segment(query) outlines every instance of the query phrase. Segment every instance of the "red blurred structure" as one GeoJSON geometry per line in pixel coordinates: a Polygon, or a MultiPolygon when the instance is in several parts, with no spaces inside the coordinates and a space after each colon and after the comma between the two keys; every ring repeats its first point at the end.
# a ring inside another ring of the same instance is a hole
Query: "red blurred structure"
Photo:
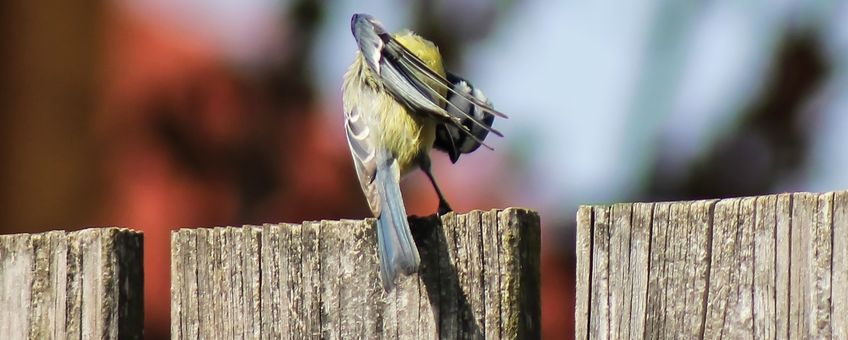
{"type": "MultiPolygon", "coordinates": [[[[259,224],[268,222],[367,217],[369,213],[359,189],[341,130],[341,113],[324,113],[318,100],[304,68],[309,56],[296,46],[281,53],[286,55],[260,72],[246,72],[221,55],[220,51],[187,33],[144,16],[137,16],[116,3],[94,2],[87,7],[60,3],[45,5],[6,3],[1,5],[3,34],[4,46],[2,89],[4,116],[0,117],[0,159],[4,165],[0,177],[0,232],[31,232],[49,229],[101,225],[127,226],[145,231],[145,330],[148,339],[169,338],[169,231],[179,227],[259,224]]],[[[573,262],[548,253],[543,254],[543,323],[545,338],[570,338],[573,333],[573,262]]],[[[457,208],[489,208],[504,205],[499,193],[461,190],[464,178],[441,170],[439,158],[435,164],[448,196],[458,202],[457,208]]],[[[428,183],[416,174],[403,185],[410,213],[434,214],[437,200],[428,183]]],[[[316,26],[294,22],[292,36],[300,36],[298,44],[308,44],[316,26]]],[[[318,20],[307,15],[310,11],[292,11],[292,20],[318,20]]],[[[491,170],[487,176],[494,178],[509,170],[491,170]]]]}

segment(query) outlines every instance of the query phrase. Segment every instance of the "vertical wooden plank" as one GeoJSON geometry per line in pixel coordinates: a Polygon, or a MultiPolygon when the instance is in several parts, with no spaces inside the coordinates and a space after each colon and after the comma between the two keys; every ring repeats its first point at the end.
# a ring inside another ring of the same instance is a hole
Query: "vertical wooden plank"
{"type": "Polygon", "coordinates": [[[486,307],[484,324],[485,324],[484,334],[486,339],[500,339],[502,336],[500,324],[501,304],[500,278],[502,274],[499,270],[498,263],[500,260],[500,253],[497,229],[498,225],[497,210],[484,211],[482,217],[482,243],[484,276],[483,281],[484,299],[486,307]]]}
{"type": "Polygon", "coordinates": [[[49,234],[35,234],[30,237],[30,250],[33,254],[32,273],[32,285],[30,289],[31,296],[30,299],[31,308],[29,312],[29,316],[30,332],[27,338],[34,339],[39,339],[48,338],[52,332],[53,324],[49,318],[53,306],[53,302],[56,298],[54,294],[56,287],[53,286],[53,282],[50,278],[50,268],[52,253],[49,234]]]}
{"type": "Polygon", "coordinates": [[[341,252],[345,250],[342,246],[342,230],[342,221],[321,221],[319,228],[320,240],[319,244],[320,252],[320,301],[321,338],[330,340],[341,339],[341,299],[340,294],[346,284],[340,280],[340,264],[341,252]]]}
{"type": "Polygon", "coordinates": [[[237,252],[232,235],[232,228],[220,227],[215,227],[213,233],[218,244],[218,251],[220,255],[222,267],[220,269],[224,285],[220,291],[220,308],[218,311],[222,323],[223,331],[223,336],[228,339],[233,339],[240,335],[236,328],[238,317],[236,307],[238,304],[238,292],[235,288],[238,281],[238,277],[235,273],[235,269],[238,265],[238,261],[236,260],[237,252]]]}
{"type": "MultiPolygon", "coordinates": [[[[378,271],[376,259],[371,258],[371,253],[364,251],[365,245],[372,235],[372,221],[360,221],[344,220],[342,224],[343,232],[349,236],[342,240],[344,255],[340,258],[341,270],[340,276],[342,281],[352,286],[361,287],[371,287],[374,276],[358,275],[364,272],[378,271]]],[[[358,338],[375,338],[378,330],[377,323],[383,324],[376,310],[370,302],[371,293],[367,290],[360,290],[346,289],[341,292],[341,311],[342,315],[341,330],[342,337],[347,339],[358,338]]]]}
{"type": "MultiPolygon", "coordinates": [[[[116,279],[113,284],[117,293],[117,303],[114,307],[116,319],[117,338],[124,339],[143,339],[144,301],[144,288],[143,251],[144,247],[143,234],[126,228],[107,228],[113,239],[113,249],[110,253],[116,266],[116,279]]],[[[65,246],[58,249],[63,251],[65,246]]]]}
{"type": "Polygon", "coordinates": [[[629,320],[630,322],[631,282],[629,276],[630,272],[631,230],[631,204],[616,204],[611,207],[609,273],[610,334],[612,338],[630,338],[629,320]]]}
{"type": "MultiPolygon", "coordinates": [[[[69,272],[68,241],[68,234],[63,231],[57,231],[55,232],[50,232],[51,238],[51,252],[53,255],[51,259],[51,279],[54,283],[55,295],[55,301],[52,302],[52,310],[51,321],[53,330],[52,335],[52,339],[65,339],[67,332],[67,323],[69,299],[68,293],[70,289],[68,281],[69,272]]],[[[141,248],[136,249],[141,256],[141,248]]],[[[141,265],[140,261],[137,265],[141,265]]],[[[142,293],[144,288],[141,288],[142,293]]]]}
{"type": "Polygon", "coordinates": [[[303,230],[302,226],[291,224],[290,233],[289,255],[286,259],[288,262],[288,292],[291,302],[289,313],[289,320],[291,328],[289,334],[292,339],[304,339],[308,338],[305,310],[303,298],[305,294],[305,289],[303,279],[303,255],[309,255],[304,253],[303,230]]]}
{"type": "MultiPolygon", "coordinates": [[[[402,311],[399,310],[398,303],[399,297],[398,299],[399,290],[404,288],[398,287],[405,282],[403,275],[400,275],[397,280],[395,288],[391,291],[383,293],[385,302],[382,314],[382,336],[387,339],[399,339],[399,323],[398,319],[399,315],[402,311]]],[[[449,239],[448,242],[453,242],[454,240],[449,239]]],[[[456,330],[458,331],[458,326],[456,330]]]]}
{"type": "Polygon", "coordinates": [[[502,248],[502,254],[501,259],[505,259],[506,266],[502,268],[502,272],[506,274],[501,279],[501,288],[504,292],[501,302],[503,337],[508,338],[520,338],[535,339],[541,337],[540,320],[541,311],[540,292],[540,221],[537,213],[523,209],[509,208],[499,213],[499,221],[498,228],[501,232],[502,248]]]}
{"type": "Polygon", "coordinates": [[[669,240],[668,228],[670,208],[670,203],[658,203],[654,205],[653,217],[651,223],[651,250],[649,266],[645,329],[645,338],[657,338],[665,334],[664,325],[666,310],[666,290],[668,278],[667,275],[667,262],[665,250],[667,248],[669,240]]]}
{"type": "MultiPolygon", "coordinates": [[[[356,260],[362,258],[362,254],[357,254],[357,249],[354,244],[358,233],[360,228],[356,221],[350,220],[341,220],[338,233],[348,235],[339,239],[340,252],[339,255],[339,280],[347,285],[355,285],[356,260]]],[[[339,326],[339,333],[342,338],[350,338],[363,337],[364,322],[358,318],[361,314],[362,298],[359,291],[348,289],[344,289],[339,292],[339,311],[340,315],[339,326]]]]}
{"type": "Polygon", "coordinates": [[[5,330],[9,339],[26,339],[30,333],[29,313],[31,308],[31,292],[33,277],[32,269],[34,260],[31,250],[31,244],[30,235],[20,234],[0,237],[0,258],[2,262],[0,269],[2,284],[0,291],[2,298],[0,302],[4,308],[0,308],[0,329],[5,330]]]}
{"type": "Polygon", "coordinates": [[[777,338],[776,281],[776,230],[777,222],[775,216],[777,206],[777,195],[756,197],[756,218],[754,230],[754,280],[753,284],[754,294],[753,299],[754,337],[758,339],[773,339],[777,338]]]}
{"type": "MultiPolygon", "coordinates": [[[[629,322],[630,326],[630,338],[637,338],[645,335],[645,323],[646,301],[648,290],[648,276],[650,253],[651,231],[651,227],[653,215],[653,204],[649,203],[635,203],[632,208],[632,218],[630,250],[630,277],[632,281],[630,318],[629,322]]],[[[581,320],[583,319],[577,318],[574,320],[581,320]]],[[[580,265],[580,259],[577,264],[580,265]]]]}
{"type": "Polygon", "coordinates": [[[708,276],[711,264],[712,234],[712,212],[717,200],[706,200],[702,201],[691,202],[688,215],[688,223],[687,235],[680,235],[687,240],[685,257],[686,261],[685,270],[686,278],[685,293],[686,297],[683,312],[683,320],[681,326],[682,333],[687,337],[693,338],[700,337],[703,331],[704,319],[706,305],[708,276]]]}
{"type": "MultiPolygon", "coordinates": [[[[453,242],[448,243],[448,247],[454,247],[456,251],[449,251],[450,254],[456,254],[452,262],[455,266],[458,287],[462,287],[462,295],[458,297],[457,321],[459,326],[458,331],[459,338],[478,338],[483,336],[483,294],[481,290],[481,269],[482,261],[480,257],[481,246],[480,241],[481,211],[473,211],[466,214],[456,216],[456,224],[448,234],[453,234],[453,242]]],[[[400,324],[408,324],[406,321],[400,324]]],[[[450,267],[445,270],[450,271],[450,267]]]]}
{"type": "MultiPolygon", "coordinates": [[[[439,243],[439,236],[441,225],[438,217],[432,216],[427,218],[410,220],[410,224],[421,258],[421,267],[416,279],[418,292],[417,305],[410,308],[417,308],[417,334],[409,338],[422,339],[439,339],[439,300],[441,268],[439,266],[441,249],[444,245],[439,243]]],[[[490,315],[495,308],[489,308],[486,315],[490,315]]],[[[495,223],[490,226],[497,228],[495,212],[495,223]]]]}
{"type": "MultiPolygon", "coordinates": [[[[211,319],[213,323],[212,328],[214,332],[214,337],[223,337],[228,331],[232,332],[232,327],[228,312],[230,294],[226,294],[230,289],[225,280],[230,279],[230,274],[226,262],[225,256],[219,251],[222,247],[224,236],[224,228],[211,228],[206,231],[207,241],[205,245],[208,251],[206,256],[209,263],[206,268],[209,272],[203,275],[209,278],[212,291],[210,296],[215,296],[206,307],[207,313],[213,314],[211,319]]],[[[232,337],[232,333],[228,334],[232,337]]]]}
{"type": "Polygon", "coordinates": [[[754,249],[753,238],[755,206],[756,199],[752,197],[746,197],[739,200],[737,240],[734,280],[735,284],[735,292],[730,293],[735,296],[728,302],[728,315],[732,315],[725,324],[724,335],[733,338],[753,338],[753,279],[754,261],[753,257],[754,249]]]}
{"type": "Polygon", "coordinates": [[[362,321],[363,329],[363,338],[368,339],[376,339],[384,336],[383,321],[385,317],[384,312],[386,295],[382,288],[379,273],[380,269],[378,256],[376,251],[377,243],[376,220],[370,219],[365,222],[358,222],[357,235],[360,236],[354,244],[360,255],[356,261],[358,271],[361,267],[365,274],[359,279],[359,283],[366,287],[361,297],[363,303],[359,308],[361,314],[365,317],[362,321]],[[369,301],[383,301],[380,303],[374,304],[369,301]]]}
{"type": "Polygon", "coordinates": [[[419,280],[420,270],[419,273],[407,276],[402,275],[398,279],[398,283],[395,292],[395,296],[394,305],[396,313],[394,317],[397,324],[397,328],[395,334],[398,339],[407,339],[418,338],[419,334],[420,307],[420,291],[419,280]]]}
{"type": "Polygon", "coordinates": [[[710,280],[707,302],[706,319],[704,329],[704,338],[712,339],[719,338],[728,326],[725,316],[729,309],[736,305],[737,265],[736,257],[738,250],[738,215],[739,199],[725,199],[716,203],[713,221],[713,228],[711,257],[710,280]]]}
{"type": "Polygon", "coordinates": [[[793,198],[791,194],[781,194],[777,196],[776,210],[775,261],[775,289],[776,295],[775,299],[776,317],[777,324],[776,331],[777,337],[790,338],[790,287],[791,265],[790,260],[792,236],[792,222],[791,218],[792,214],[793,198]]]}
{"type": "Polygon", "coordinates": [[[297,312],[298,308],[296,304],[299,297],[294,296],[290,286],[296,282],[294,277],[297,273],[293,271],[299,268],[299,263],[292,262],[293,257],[299,256],[299,253],[294,253],[295,245],[299,243],[299,237],[295,238],[293,231],[298,228],[294,225],[288,224],[280,224],[276,230],[279,240],[279,247],[274,249],[279,252],[279,265],[280,271],[279,276],[280,304],[276,307],[280,315],[279,325],[281,333],[285,335],[284,339],[294,339],[294,335],[295,323],[298,322],[299,316],[297,312]],[[297,265],[297,268],[292,268],[293,265],[297,265]]]}
{"type": "MultiPolygon", "coordinates": [[[[443,272],[439,284],[442,289],[440,296],[440,318],[439,322],[440,326],[440,338],[458,338],[460,330],[459,327],[459,301],[455,298],[460,293],[458,290],[458,276],[453,276],[456,272],[448,269],[457,267],[456,258],[457,258],[455,242],[456,236],[456,231],[452,226],[458,225],[464,221],[459,219],[456,213],[449,213],[441,217],[443,228],[441,228],[443,237],[440,241],[445,245],[446,251],[440,259],[439,267],[447,269],[443,272]]],[[[505,262],[499,265],[504,266],[505,262]]]]}
{"type": "Polygon", "coordinates": [[[177,340],[187,338],[184,333],[186,320],[184,320],[186,314],[183,293],[186,291],[182,288],[186,288],[185,276],[182,275],[182,271],[185,266],[182,255],[184,246],[182,234],[176,231],[172,231],[171,234],[171,338],[177,340]]]}
{"type": "Polygon", "coordinates": [[[694,259],[686,256],[691,237],[689,230],[688,203],[670,203],[668,217],[665,256],[665,280],[664,297],[665,313],[662,328],[667,335],[673,332],[680,333],[686,331],[681,327],[686,306],[686,299],[690,293],[687,289],[687,284],[695,279],[689,277],[687,268],[694,268],[694,259]]]}
{"type": "Polygon", "coordinates": [[[592,252],[593,218],[591,206],[580,206],[577,213],[576,260],[576,274],[575,315],[575,339],[587,339],[589,335],[590,305],[590,301],[592,282],[591,274],[592,260],[591,256],[592,252]]]}
{"type": "Polygon", "coordinates": [[[69,339],[76,339],[82,337],[82,317],[83,285],[81,272],[83,263],[82,258],[84,253],[81,240],[82,234],[78,233],[68,233],[67,261],[67,280],[68,284],[67,291],[67,304],[65,336],[69,339]]]}
{"type": "MultiPolygon", "coordinates": [[[[447,245],[454,248],[448,253],[452,254],[452,262],[455,266],[458,284],[456,291],[462,292],[461,287],[467,287],[470,281],[469,272],[469,254],[465,242],[468,232],[467,228],[470,217],[470,214],[461,214],[456,216],[457,223],[452,228],[453,241],[447,245]]],[[[470,300],[466,293],[460,293],[457,315],[458,334],[459,338],[470,338],[472,335],[472,328],[466,326],[469,326],[468,321],[474,322],[470,316],[470,300]]]]}
{"type": "Polygon", "coordinates": [[[283,333],[281,329],[282,315],[279,307],[281,303],[282,296],[279,283],[281,273],[279,248],[281,248],[278,225],[265,224],[262,226],[261,241],[261,262],[262,284],[261,317],[262,340],[279,339],[283,337],[283,333]]]}
{"type": "Polygon", "coordinates": [[[172,250],[180,259],[174,262],[182,265],[177,272],[178,280],[182,285],[180,291],[179,307],[175,309],[180,311],[180,330],[179,334],[181,339],[197,339],[199,335],[198,327],[199,323],[197,307],[198,303],[197,289],[196,262],[195,253],[193,250],[197,249],[196,238],[197,231],[193,230],[184,229],[172,234],[172,238],[177,239],[172,244],[172,250]]]}
{"type": "Polygon", "coordinates": [[[102,266],[101,257],[102,249],[100,239],[93,233],[82,233],[79,238],[82,263],[81,267],[82,295],[83,297],[81,307],[81,333],[83,338],[100,338],[105,336],[99,332],[103,329],[102,321],[97,318],[98,311],[97,310],[101,304],[100,297],[100,292],[98,288],[101,278],[98,268],[102,266]],[[85,297],[94,297],[92,300],[85,297]]]}
{"type": "MultiPolygon", "coordinates": [[[[398,280],[395,298],[395,306],[397,313],[395,317],[397,321],[398,327],[396,334],[398,339],[415,338],[422,338],[420,321],[422,317],[422,291],[427,289],[423,287],[422,276],[425,269],[426,255],[422,250],[425,240],[417,237],[418,233],[413,232],[413,238],[417,247],[421,261],[418,273],[407,276],[401,275],[398,280]]],[[[420,219],[412,216],[409,220],[410,230],[416,229],[420,219]]],[[[425,293],[423,298],[427,298],[425,293]]],[[[426,313],[431,313],[425,310],[426,313]]]]}
{"type": "Polygon", "coordinates": [[[474,210],[466,214],[467,218],[463,237],[461,246],[465,249],[467,255],[466,270],[466,280],[463,286],[467,296],[471,314],[470,317],[463,320],[463,324],[466,325],[467,334],[472,337],[481,338],[485,333],[485,315],[486,303],[484,289],[484,273],[482,224],[483,220],[482,211],[474,210]]]}
{"type": "MultiPolygon", "coordinates": [[[[80,231],[83,244],[82,282],[83,286],[82,317],[82,337],[89,335],[105,339],[128,338],[128,339],[141,338],[141,293],[133,293],[142,290],[141,276],[130,276],[130,267],[134,267],[134,271],[140,272],[141,258],[140,242],[127,242],[121,238],[122,234],[135,234],[131,231],[117,228],[99,228],[80,231]],[[134,282],[127,281],[128,277],[134,277],[134,282]]],[[[133,236],[132,240],[139,239],[133,236]]]]}
{"type": "Polygon", "coordinates": [[[433,244],[433,225],[439,224],[437,218],[433,217],[426,218],[410,217],[409,224],[416,243],[421,261],[418,274],[399,277],[394,294],[390,294],[387,303],[394,306],[387,306],[387,313],[391,308],[396,313],[393,317],[398,327],[392,335],[396,334],[398,339],[414,338],[418,339],[433,338],[438,336],[437,322],[430,307],[428,289],[424,279],[430,279],[426,282],[439,282],[438,268],[433,268],[439,258],[434,258],[430,251],[438,248],[438,244],[433,244]],[[425,319],[429,319],[431,323],[421,322],[425,319]]]}
{"type": "MultiPolygon", "coordinates": [[[[607,301],[609,294],[609,223],[610,207],[604,206],[593,208],[594,231],[592,239],[592,270],[591,274],[592,280],[592,290],[591,301],[607,301]]],[[[594,339],[605,339],[610,338],[609,329],[610,324],[609,305],[606,303],[592,303],[590,306],[590,324],[591,324],[589,336],[594,339]]]]}
{"type": "Polygon", "coordinates": [[[848,339],[848,192],[842,191],[834,194],[833,210],[832,231],[833,242],[832,249],[832,292],[831,307],[832,315],[831,319],[832,325],[832,334],[834,339],[848,339]]]}
{"type": "Polygon", "coordinates": [[[301,272],[303,288],[302,293],[302,312],[304,324],[304,338],[316,339],[320,338],[321,333],[320,318],[320,302],[319,304],[321,282],[319,258],[321,238],[319,222],[310,221],[306,222],[302,225],[302,255],[301,260],[302,272],[301,272]]]}
{"type": "Polygon", "coordinates": [[[789,285],[790,291],[789,322],[791,338],[811,338],[815,336],[815,321],[817,317],[814,305],[814,279],[811,274],[814,257],[813,249],[815,221],[817,201],[816,196],[808,193],[793,194],[790,255],[790,281],[789,285]]]}
{"type": "MultiPolygon", "coordinates": [[[[238,230],[242,235],[245,246],[242,258],[242,266],[244,307],[245,315],[241,319],[245,324],[244,338],[259,339],[261,334],[261,318],[260,313],[261,309],[260,305],[261,301],[260,275],[261,271],[260,266],[261,242],[261,227],[252,225],[247,225],[238,230]]],[[[318,250],[316,247],[313,257],[318,260],[318,250]]],[[[320,334],[320,329],[314,331],[320,334]]]]}
{"type": "MultiPolygon", "coordinates": [[[[195,231],[196,243],[196,252],[199,256],[196,257],[197,271],[196,270],[197,284],[197,292],[198,296],[217,296],[216,292],[213,288],[214,282],[211,276],[213,272],[211,255],[213,254],[211,244],[214,239],[214,230],[206,229],[198,229],[195,231]]],[[[201,338],[214,338],[217,331],[217,329],[214,318],[216,314],[214,308],[198,308],[198,332],[201,338]]]]}
{"type": "Polygon", "coordinates": [[[816,311],[812,326],[816,337],[823,338],[831,338],[831,269],[833,236],[832,232],[833,210],[833,193],[826,193],[818,196],[812,248],[813,256],[811,277],[813,281],[812,285],[814,297],[812,301],[813,307],[816,311]]]}
{"type": "Polygon", "coordinates": [[[230,248],[227,251],[229,265],[229,274],[232,279],[232,284],[227,291],[230,295],[229,305],[227,309],[229,322],[232,326],[234,338],[244,338],[247,334],[247,329],[250,322],[250,316],[246,315],[247,311],[244,293],[246,284],[242,266],[244,264],[243,258],[246,254],[245,247],[247,247],[243,233],[238,232],[235,227],[226,227],[223,231],[223,236],[225,237],[230,248]]]}

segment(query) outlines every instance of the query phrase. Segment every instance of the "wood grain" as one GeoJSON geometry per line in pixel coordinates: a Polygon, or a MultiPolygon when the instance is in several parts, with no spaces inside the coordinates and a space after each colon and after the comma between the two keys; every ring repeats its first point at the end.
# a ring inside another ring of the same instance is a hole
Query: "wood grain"
{"type": "Polygon", "coordinates": [[[577,256],[576,339],[596,338],[745,338],[768,339],[847,338],[848,334],[848,230],[848,192],[818,193],[799,193],[700,201],[618,204],[581,207],[578,212],[577,256]]]}
{"type": "Polygon", "coordinates": [[[181,229],[172,233],[172,337],[176,339],[212,338],[310,339],[426,339],[449,338],[532,339],[540,337],[539,265],[540,237],[539,216],[525,209],[510,208],[505,210],[473,211],[466,214],[451,213],[441,217],[410,218],[410,223],[422,260],[420,273],[400,278],[395,289],[387,294],[381,289],[373,219],[309,222],[301,224],[269,224],[257,226],[181,229]]]}
{"type": "Polygon", "coordinates": [[[0,333],[3,339],[62,339],[66,338],[129,339],[140,339],[143,335],[143,286],[142,237],[141,233],[126,229],[114,228],[98,228],[72,232],[54,231],[37,234],[0,235],[0,333]]]}

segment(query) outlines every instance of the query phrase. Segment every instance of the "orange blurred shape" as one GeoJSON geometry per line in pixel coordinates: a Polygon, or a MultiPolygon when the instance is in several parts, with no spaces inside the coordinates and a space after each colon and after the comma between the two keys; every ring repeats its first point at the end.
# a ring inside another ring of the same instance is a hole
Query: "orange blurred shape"
{"type": "Polygon", "coordinates": [[[138,16],[115,4],[107,13],[105,43],[106,56],[102,71],[103,79],[102,107],[95,123],[106,150],[105,161],[111,199],[102,210],[106,220],[142,229],[145,237],[145,334],[148,339],[167,338],[169,331],[169,232],[173,227],[208,225],[233,220],[237,209],[235,186],[223,180],[198,179],[178,165],[154,129],[156,121],[162,115],[197,129],[209,140],[223,143],[237,136],[239,119],[231,75],[226,71],[219,55],[200,41],[171,27],[160,24],[152,17],[138,16]],[[204,84],[202,90],[195,89],[197,83],[204,84]],[[199,102],[193,97],[202,94],[199,102]]]}

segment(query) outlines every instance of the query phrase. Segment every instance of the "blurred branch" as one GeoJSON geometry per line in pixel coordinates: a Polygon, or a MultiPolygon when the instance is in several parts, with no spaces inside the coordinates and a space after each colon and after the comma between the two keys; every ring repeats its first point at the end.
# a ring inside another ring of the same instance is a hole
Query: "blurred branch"
{"type": "Polygon", "coordinates": [[[682,178],[678,175],[665,173],[663,164],[655,164],[654,177],[649,186],[650,196],[660,199],[685,199],[740,196],[770,193],[779,182],[802,168],[807,160],[811,135],[804,121],[814,120],[815,106],[811,110],[806,107],[830,73],[832,68],[824,56],[821,45],[814,35],[795,32],[786,38],[777,53],[771,75],[763,94],[743,114],[736,129],[704,156],[690,166],[690,172],[679,181],[669,181],[668,178],[682,178]]]}
{"type": "Polygon", "coordinates": [[[413,30],[437,45],[449,69],[456,70],[461,63],[464,50],[473,42],[487,36],[495,27],[498,13],[507,13],[516,3],[512,1],[488,2],[437,2],[426,0],[414,1],[411,11],[414,15],[413,30]]]}

